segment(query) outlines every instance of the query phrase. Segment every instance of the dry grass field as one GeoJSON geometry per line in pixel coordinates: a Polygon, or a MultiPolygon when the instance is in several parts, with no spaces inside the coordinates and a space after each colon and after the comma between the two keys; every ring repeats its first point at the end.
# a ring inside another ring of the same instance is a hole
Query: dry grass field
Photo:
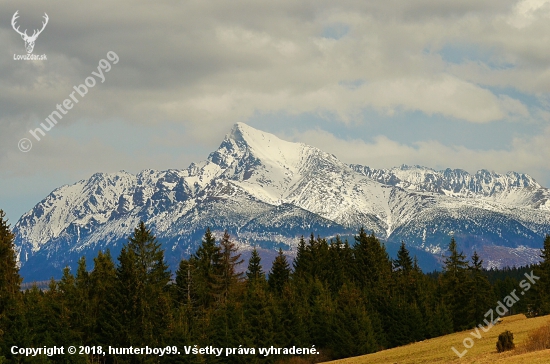
{"type": "Polygon", "coordinates": [[[457,363],[464,364],[468,363],[485,364],[500,363],[498,364],[521,363],[535,364],[540,363],[550,363],[550,350],[545,350],[534,352],[526,352],[522,349],[530,333],[550,322],[550,316],[527,319],[524,315],[516,315],[503,318],[502,323],[496,325],[487,332],[478,329],[482,336],[479,340],[470,334],[472,332],[479,337],[475,330],[469,330],[386,350],[363,356],[344,359],[330,362],[341,364],[357,364],[378,363],[382,364],[395,363],[401,364],[424,363],[457,363]],[[496,347],[498,335],[507,330],[511,331],[514,335],[515,350],[497,354],[496,347]],[[460,359],[450,348],[454,346],[458,352],[462,352],[466,349],[463,344],[463,340],[468,337],[473,340],[473,346],[460,359]]]}

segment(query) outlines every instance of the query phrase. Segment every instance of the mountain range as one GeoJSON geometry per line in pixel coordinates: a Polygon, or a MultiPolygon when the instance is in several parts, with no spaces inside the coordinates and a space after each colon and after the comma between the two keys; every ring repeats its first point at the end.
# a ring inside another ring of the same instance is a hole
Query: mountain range
{"type": "Polygon", "coordinates": [[[88,179],[57,188],[22,217],[14,226],[15,243],[24,280],[41,280],[60,275],[63,267],[76,265],[77,259],[84,255],[91,261],[98,251],[109,248],[115,258],[140,220],[144,221],[163,245],[168,263],[175,269],[179,260],[195,251],[207,226],[219,236],[226,228],[243,252],[258,246],[265,256],[272,256],[275,249],[283,248],[291,256],[301,235],[313,234],[328,238],[340,235],[352,241],[360,226],[382,239],[391,255],[403,240],[413,255],[417,255],[424,271],[439,268],[451,236],[455,237],[461,249],[469,256],[476,249],[486,267],[519,266],[538,261],[544,235],[550,234],[550,191],[526,174],[511,172],[503,174],[482,170],[474,174],[458,169],[435,170],[419,166],[404,166],[388,169],[375,169],[356,164],[345,164],[334,155],[302,143],[292,143],[238,122],[218,148],[204,161],[192,164],[185,170],[144,170],[136,175],[122,171],[117,173],[96,173],[88,179]]]}

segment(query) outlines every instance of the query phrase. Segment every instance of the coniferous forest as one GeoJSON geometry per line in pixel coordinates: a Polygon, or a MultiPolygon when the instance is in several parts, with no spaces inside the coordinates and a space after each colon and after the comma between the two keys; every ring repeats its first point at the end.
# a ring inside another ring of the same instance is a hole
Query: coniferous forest
{"type": "Polygon", "coordinates": [[[31,288],[22,291],[10,227],[0,209],[0,363],[95,362],[120,363],[285,363],[308,363],[359,355],[443,335],[483,324],[486,312],[515,290],[521,291],[520,284],[530,272],[539,277],[520,298],[508,306],[508,313],[550,314],[550,236],[546,237],[541,255],[543,262],[535,266],[486,271],[482,267],[482,258],[475,254],[468,259],[458,249],[455,241],[451,237],[442,272],[423,273],[403,242],[395,259],[390,259],[383,244],[373,235],[360,229],[352,242],[311,236],[299,240],[295,259],[291,264],[281,249],[269,272],[263,270],[261,257],[255,249],[248,262],[244,262],[228,232],[217,242],[210,230],[206,230],[200,246],[189,258],[181,261],[175,272],[171,272],[164,259],[164,251],[149,229],[142,222],[133,232],[118,257],[112,257],[108,250],[98,253],[91,263],[82,258],[75,273],[65,267],[61,281],[51,280],[48,289],[31,288]],[[66,347],[71,346],[101,347],[104,353],[108,348],[177,347],[181,355],[138,355],[99,353],[94,349],[82,355],[71,354],[26,356],[12,353],[12,348],[66,347]],[[236,355],[186,354],[184,348],[255,348],[254,353],[236,355]],[[261,354],[258,348],[315,348],[316,354],[305,355],[261,354]]]}

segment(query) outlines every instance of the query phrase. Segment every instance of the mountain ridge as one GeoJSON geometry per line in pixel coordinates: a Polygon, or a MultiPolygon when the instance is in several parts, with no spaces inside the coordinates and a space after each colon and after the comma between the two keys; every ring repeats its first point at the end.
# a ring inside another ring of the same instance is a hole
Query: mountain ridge
{"type": "Polygon", "coordinates": [[[396,244],[403,240],[412,248],[431,253],[437,261],[453,234],[468,253],[475,248],[487,252],[498,251],[498,259],[487,258],[486,263],[499,267],[499,262],[528,263],[536,261],[535,253],[545,234],[550,232],[550,192],[528,175],[514,172],[503,174],[481,170],[472,175],[465,171],[448,169],[440,171],[418,166],[404,166],[388,169],[374,169],[360,165],[342,163],[336,156],[302,143],[292,143],[238,122],[215,151],[202,162],[192,163],[187,169],[159,171],[148,169],[135,174],[122,171],[115,173],[96,173],[88,179],[57,188],[28,212],[21,217],[14,227],[18,257],[23,275],[33,276],[74,263],[80,253],[92,258],[99,249],[111,248],[115,254],[141,219],[151,227],[167,251],[167,258],[172,265],[195,250],[206,227],[219,231],[227,228],[245,251],[255,244],[267,249],[284,246],[288,251],[297,244],[299,236],[313,232],[322,236],[353,235],[362,226],[390,244],[396,244]],[[520,257],[517,251],[528,252],[520,257]]]}

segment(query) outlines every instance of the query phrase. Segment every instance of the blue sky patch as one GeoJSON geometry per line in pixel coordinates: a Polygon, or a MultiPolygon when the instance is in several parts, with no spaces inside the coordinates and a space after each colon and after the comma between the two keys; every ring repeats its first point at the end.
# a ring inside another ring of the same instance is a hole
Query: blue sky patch
{"type": "Polygon", "coordinates": [[[330,39],[334,39],[336,40],[340,39],[350,32],[349,31],[349,26],[345,24],[341,23],[336,23],[331,25],[323,27],[322,37],[330,39]]]}

